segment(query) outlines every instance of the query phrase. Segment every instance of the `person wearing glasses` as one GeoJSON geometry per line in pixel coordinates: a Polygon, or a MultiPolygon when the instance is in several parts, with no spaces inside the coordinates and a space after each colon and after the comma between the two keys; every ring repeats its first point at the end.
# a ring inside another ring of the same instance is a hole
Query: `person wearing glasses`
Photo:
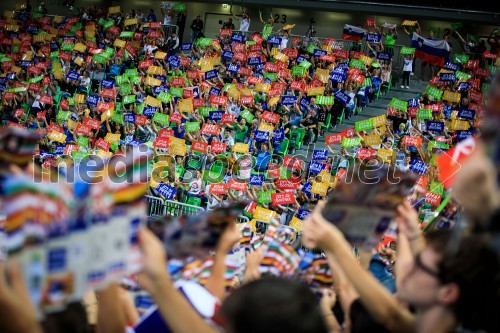
{"type": "MultiPolygon", "coordinates": [[[[324,204],[320,203],[308,220],[304,222],[302,233],[303,244],[309,248],[321,248],[325,253],[334,273],[334,285],[339,286],[338,294],[341,300],[346,289],[342,287],[345,283],[335,282],[335,275],[351,286],[371,318],[391,332],[433,332],[437,333],[478,332],[498,332],[498,305],[498,282],[499,264],[498,255],[478,236],[455,237],[451,231],[435,231],[422,235],[418,223],[418,214],[409,202],[398,206],[397,222],[399,227],[396,271],[397,297],[392,295],[367,271],[359,265],[353,255],[351,246],[337,227],[323,218],[321,211],[324,204]],[[411,306],[415,311],[411,313],[406,304],[411,306]]],[[[352,325],[356,324],[352,319],[354,313],[350,313],[352,325]]],[[[355,301],[350,305],[360,304],[355,301]]]]}

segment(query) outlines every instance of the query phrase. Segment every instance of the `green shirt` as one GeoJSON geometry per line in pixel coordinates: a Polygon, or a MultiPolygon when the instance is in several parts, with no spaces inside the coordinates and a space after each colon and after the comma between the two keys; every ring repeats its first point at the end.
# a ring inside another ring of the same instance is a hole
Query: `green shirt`
{"type": "Polygon", "coordinates": [[[384,34],[385,40],[385,45],[387,46],[391,46],[391,47],[395,45],[396,39],[397,38],[395,34],[384,34]]]}
{"type": "Polygon", "coordinates": [[[244,141],[246,135],[248,131],[248,126],[245,125],[243,128],[244,129],[239,130],[238,127],[235,132],[235,140],[238,141],[244,141]]]}
{"type": "Polygon", "coordinates": [[[262,33],[262,37],[267,40],[267,39],[271,34],[273,30],[273,25],[265,23],[262,33]]]}

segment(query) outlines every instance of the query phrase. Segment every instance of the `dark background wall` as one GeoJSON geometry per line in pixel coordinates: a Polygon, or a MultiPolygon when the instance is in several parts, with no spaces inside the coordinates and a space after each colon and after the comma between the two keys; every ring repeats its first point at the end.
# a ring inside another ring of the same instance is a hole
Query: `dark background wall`
{"type": "MultiPolygon", "coordinates": [[[[296,1],[274,0],[263,1],[253,0],[245,0],[244,3],[251,17],[250,31],[262,31],[262,24],[258,18],[259,9],[263,11],[263,16],[268,17],[272,11],[274,16],[279,15],[279,22],[276,27],[283,27],[282,22],[296,25],[291,34],[304,35],[308,29],[311,17],[316,21],[315,28],[318,37],[327,37],[340,38],[344,24],[363,24],[368,17],[375,17],[378,24],[386,22],[399,24],[405,19],[418,19],[426,35],[430,29],[438,29],[442,32],[450,28],[450,24],[454,22],[463,22],[463,27],[460,31],[464,37],[466,32],[485,37],[500,25],[500,17],[496,19],[497,15],[491,12],[477,12],[478,9],[484,9],[493,4],[487,5],[481,1],[472,2],[456,1],[440,1],[436,6],[450,5],[445,9],[418,7],[402,7],[400,3],[409,4],[423,4],[432,5],[433,1],[423,1],[412,0],[400,1],[398,5],[374,4],[374,2],[382,3],[383,1],[367,0],[367,2],[346,0],[342,1],[296,1]],[[470,12],[459,10],[448,10],[453,6],[463,8],[469,7],[475,4],[479,7],[470,12]],[[376,14],[377,12],[388,13],[384,15],[376,14]],[[321,10],[317,8],[328,8],[321,10]]],[[[219,30],[218,20],[229,17],[230,1],[225,4],[221,1],[193,2],[185,2],[188,15],[186,25],[185,41],[190,38],[190,23],[197,15],[201,15],[205,22],[207,36],[210,37],[219,30]]],[[[155,0],[124,0],[120,1],[102,0],[75,0],[75,6],[86,7],[93,5],[100,7],[108,7],[114,5],[120,5],[123,10],[141,9],[146,13],[151,7],[158,16],[158,20],[162,20],[160,10],[161,1],[155,0]]],[[[69,10],[61,5],[64,0],[46,0],[46,5],[50,14],[67,15],[69,10]]],[[[0,2],[0,10],[12,9],[15,3],[5,0],[0,2]]],[[[408,44],[408,38],[398,25],[398,31],[400,36],[398,44],[408,44]]],[[[233,13],[241,14],[241,2],[237,1],[233,6],[233,13]]],[[[458,42],[452,39],[458,53],[460,50],[458,42]]],[[[40,4],[40,0],[32,1],[32,5],[40,4]]],[[[235,22],[237,29],[239,23],[235,22]]]]}

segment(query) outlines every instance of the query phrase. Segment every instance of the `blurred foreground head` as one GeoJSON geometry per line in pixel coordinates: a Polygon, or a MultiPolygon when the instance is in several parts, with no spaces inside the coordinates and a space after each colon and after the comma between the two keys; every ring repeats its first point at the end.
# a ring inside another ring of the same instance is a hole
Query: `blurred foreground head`
{"type": "Polygon", "coordinates": [[[457,239],[451,231],[440,230],[430,232],[425,235],[427,247],[417,255],[412,268],[401,277],[401,285],[398,289],[398,295],[400,299],[412,305],[417,311],[442,308],[452,313],[456,323],[466,329],[475,330],[484,330],[484,332],[499,332],[499,320],[498,316],[499,298],[499,264],[498,256],[489,245],[488,239],[475,235],[467,236],[457,239]]]}
{"type": "Polygon", "coordinates": [[[6,165],[15,164],[21,166],[26,166],[32,159],[37,145],[40,138],[40,134],[16,127],[11,127],[0,130],[0,167],[4,168],[6,165]]]}
{"type": "Polygon", "coordinates": [[[296,281],[276,278],[264,278],[249,283],[235,290],[225,301],[222,308],[222,312],[225,319],[225,326],[228,333],[307,333],[311,332],[318,333],[327,333],[326,328],[314,295],[308,287],[296,281]]]}

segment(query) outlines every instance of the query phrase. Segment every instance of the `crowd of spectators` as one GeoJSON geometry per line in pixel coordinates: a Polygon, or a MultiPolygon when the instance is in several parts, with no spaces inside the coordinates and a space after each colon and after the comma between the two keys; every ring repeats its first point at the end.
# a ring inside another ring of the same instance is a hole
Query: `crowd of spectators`
{"type": "MultiPolygon", "coordinates": [[[[337,125],[363,113],[363,109],[395,87],[394,58],[403,57],[401,89],[407,89],[419,55],[409,46],[413,34],[423,35],[417,22],[403,25],[410,38],[405,49],[396,48],[397,33],[393,24],[367,25],[366,35],[379,35],[365,42],[327,38],[317,45],[290,36],[292,27],[286,26],[274,33],[276,22],[262,19],[263,32],[248,32],[250,19],[246,11],[239,17],[239,32],[229,20],[215,39],[203,35],[204,23],[198,15],[190,26],[191,34],[187,38],[185,6],[161,7],[163,21],[152,8],[147,15],[138,10],[125,13],[118,7],[80,9],[77,16],[48,16],[43,4],[32,11],[27,5],[0,20],[2,125],[36,132],[41,136],[33,164],[45,173],[98,158],[105,159],[134,147],[146,147],[150,151],[148,196],[165,202],[182,203],[210,210],[239,200],[247,203],[244,214],[254,244],[275,236],[286,250],[303,252],[298,241],[317,252],[318,258],[330,266],[328,287],[323,289],[319,308],[312,292],[302,284],[290,279],[260,278],[265,249],[252,245],[246,257],[244,274],[225,284],[225,255],[242,242],[241,230],[234,225],[226,230],[217,244],[209,279],[202,284],[220,301],[222,318],[203,318],[174,287],[173,279],[165,269],[166,251],[150,231],[141,229],[138,240],[143,254],[143,271],[138,279],[173,332],[218,332],[203,319],[210,319],[230,332],[464,332],[468,330],[498,332],[498,258],[483,236],[469,235],[455,239],[460,214],[467,214],[471,228],[491,223],[498,204],[495,189],[482,196],[484,209],[478,209],[467,188],[473,184],[486,187],[485,178],[458,179],[454,200],[449,190],[452,172],[439,163],[440,157],[477,137],[491,107],[485,104],[499,60],[499,35],[491,35],[487,43],[472,44],[459,36],[465,52],[458,55],[449,43],[441,65],[422,62],[421,76],[428,64],[432,74],[426,89],[410,100],[391,99],[384,114],[355,122],[355,126],[336,133],[337,125]],[[398,231],[385,235],[375,249],[356,249],[356,257],[339,229],[324,219],[320,212],[326,200],[354,164],[376,164],[419,175],[412,204],[400,204],[397,214],[398,231]],[[278,237],[263,229],[264,223],[280,229],[278,237]],[[178,33],[163,29],[163,25],[178,25],[178,33]],[[327,149],[314,149],[318,142],[324,141],[327,149]],[[295,233],[290,240],[285,228],[295,233]],[[438,214],[445,217],[430,224],[438,214]]],[[[98,332],[121,332],[139,322],[140,313],[123,289],[114,284],[99,293],[99,315],[93,319],[98,332]]],[[[15,284],[21,273],[13,265],[6,276],[0,272],[0,309],[16,320],[3,324],[6,332],[39,332],[34,310],[21,304],[27,301],[22,286],[15,284]]],[[[58,333],[64,320],[56,316],[45,319],[44,331],[58,333]]],[[[85,319],[72,321],[83,332],[85,319]]],[[[427,40],[436,41],[431,31],[427,40]]]]}

